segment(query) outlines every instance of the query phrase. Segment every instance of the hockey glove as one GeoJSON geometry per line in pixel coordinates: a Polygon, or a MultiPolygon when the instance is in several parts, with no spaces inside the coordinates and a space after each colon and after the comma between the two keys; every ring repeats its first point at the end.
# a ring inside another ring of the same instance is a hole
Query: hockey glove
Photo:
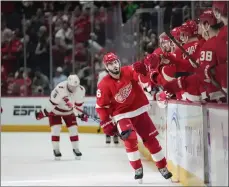
{"type": "Polygon", "coordinates": [[[136,62],[133,64],[133,68],[136,72],[145,76],[147,75],[147,70],[148,72],[147,66],[142,62],[136,62]]]}
{"type": "Polygon", "coordinates": [[[160,61],[160,56],[154,53],[153,53],[149,55],[145,58],[144,59],[143,61],[144,63],[147,67],[147,69],[148,71],[157,69],[158,65],[159,67],[160,61]]]}
{"type": "Polygon", "coordinates": [[[87,122],[88,120],[88,116],[85,114],[81,114],[77,116],[81,119],[81,121],[87,122]]]}
{"type": "Polygon", "coordinates": [[[113,136],[117,133],[117,129],[115,125],[112,121],[111,119],[107,119],[109,120],[102,121],[100,122],[101,128],[102,126],[103,131],[106,135],[113,136]]]}
{"type": "Polygon", "coordinates": [[[40,110],[39,112],[35,112],[35,116],[37,120],[39,120],[49,116],[54,115],[51,111],[49,114],[49,111],[48,113],[46,109],[42,109],[44,110],[40,110]]]}

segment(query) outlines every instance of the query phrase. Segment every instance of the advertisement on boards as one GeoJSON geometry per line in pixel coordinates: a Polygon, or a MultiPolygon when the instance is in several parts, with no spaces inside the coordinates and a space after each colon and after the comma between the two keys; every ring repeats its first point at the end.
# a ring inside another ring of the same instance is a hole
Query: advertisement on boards
{"type": "Polygon", "coordinates": [[[200,105],[186,105],[178,104],[178,114],[179,114],[178,118],[179,124],[182,130],[182,134],[180,140],[183,143],[180,147],[184,150],[181,150],[182,156],[180,156],[181,160],[180,164],[181,164],[182,169],[183,168],[199,179],[199,181],[204,181],[204,151],[203,130],[203,115],[202,106],[200,105]]]}
{"type": "Polygon", "coordinates": [[[169,103],[168,107],[167,108],[167,159],[169,164],[169,168],[173,174],[175,179],[178,180],[179,178],[179,170],[178,165],[179,165],[182,158],[179,158],[183,156],[182,152],[182,148],[181,150],[182,145],[182,141],[180,141],[182,135],[181,134],[182,132],[179,124],[178,117],[177,104],[169,103]]]}
{"type": "MultiPolygon", "coordinates": [[[[3,109],[3,113],[1,115],[1,125],[49,125],[48,118],[45,118],[41,120],[36,120],[35,117],[35,112],[40,110],[41,109],[46,106],[49,101],[49,97],[20,97],[22,98],[16,97],[5,97],[1,98],[1,105],[3,109]]],[[[95,101],[96,101],[94,97],[87,97],[84,104],[83,109],[91,116],[97,117],[97,115],[95,109],[95,101]]],[[[82,126],[98,126],[98,123],[89,118],[88,122],[83,122],[79,119],[77,119],[79,124],[82,126]]]]}
{"type": "Polygon", "coordinates": [[[167,125],[166,121],[167,117],[166,113],[167,109],[165,108],[161,108],[158,106],[156,101],[152,101],[150,104],[150,110],[148,112],[149,115],[154,124],[157,129],[159,133],[159,136],[158,134],[157,138],[160,142],[164,152],[166,155],[166,125],[167,125]]]}
{"type": "Polygon", "coordinates": [[[190,180],[197,181],[199,185],[204,179],[204,170],[203,131],[203,124],[202,107],[200,106],[189,105],[181,104],[169,103],[168,107],[167,116],[167,157],[168,161],[172,163],[172,167],[173,171],[178,179],[187,184],[190,184],[190,180]],[[192,175],[192,179],[187,176],[184,172],[184,170],[192,175]]]}
{"type": "Polygon", "coordinates": [[[210,135],[210,161],[211,159],[210,168],[210,182],[212,186],[228,186],[228,110],[224,109],[216,109],[210,108],[208,109],[209,113],[209,117],[210,135]]]}

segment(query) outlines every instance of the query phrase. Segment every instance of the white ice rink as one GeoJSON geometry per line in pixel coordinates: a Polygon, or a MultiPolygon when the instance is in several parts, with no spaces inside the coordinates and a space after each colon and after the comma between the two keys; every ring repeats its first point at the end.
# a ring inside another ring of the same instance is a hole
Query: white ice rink
{"type": "Polygon", "coordinates": [[[106,145],[104,135],[92,134],[80,134],[80,149],[83,155],[81,160],[75,160],[73,155],[70,141],[67,133],[62,133],[60,146],[61,146],[62,157],[61,161],[54,161],[50,139],[50,133],[1,133],[1,186],[57,186],[90,186],[135,186],[139,185],[144,186],[177,186],[178,184],[173,183],[169,180],[165,180],[158,172],[156,169],[152,169],[152,164],[143,158],[144,173],[143,184],[139,184],[134,179],[134,172],[130,166],[124,149],[121,145],[115,146],[114,144],[106,145]]]}

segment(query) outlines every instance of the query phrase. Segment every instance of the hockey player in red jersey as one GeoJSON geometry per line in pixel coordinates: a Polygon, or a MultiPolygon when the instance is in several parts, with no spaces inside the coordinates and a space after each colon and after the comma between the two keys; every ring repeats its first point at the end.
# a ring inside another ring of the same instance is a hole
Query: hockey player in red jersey
{"type": "MultiPolygon", "coordinates": [[[[97,86],[101,80],[108,74],[106,70],[105,69],[98,74],[98,77],[97,86]]],[[[113,138],[113,143],[115,144],[119,144],[119,139],[117,135],[114,135],[113,138]]],[[[110,144],[111,142],[111,136],[107,135],[105,135],[106,139],[106,144],[110,144]]]]}
{"type": "Polygon", "coordinates": [[[138,83],[137,72],[140,72],[146,75],[147,72],[143,63],[137,62],[132,65],[134,66],[126,66],[122,67],[119,58],[113,53],[108,53],[103,57],[103,62],[109,74],[102,79],[97,88],[96,103],[96,110],[101,120],[100,124],[105,134],[112,136],[118,133],[123,141],[124,143],[129,161],[132,167],[135,171],[135,179],[139,179],[140,182],[143,177],[143,169],[138,148],[137,132],[142,139],[144,144],[150,152],[155,163],[163,177],[167,179],[173,177],[166,167],[166,160],[159,142],[156,138],[158,132],[150,118],[147,112],[149,108],[149,102],[142,89],[138,83]]]}
{"type": "MultiPolygon", "coordinates": [[[[181,38],[183,45],[184,46],[182,46],[195,61],[198,57],[199,52],[205,41],[204,39],[199,40],[197,36],[198,32],[198,28],[197,23],[193,20],[189,20],[182,24],[180,28],[181,38]]],[[[186,74],[186,76],[194,72],[196,67],[197,67],[188,57],[182,52],[180,48],[177,48],[175,52],[173,53],[164,53],[164,56],[170,60],[171,66],[175,66],[173,70],[175,71],[174,74],[176,73],[179,78],[179,74],[186,74]]],[[[183,101],[184,100],[191,101],[200,101],[201,99],[201,94],[199,90],[198,89],[194,89],[191,87],[186,87],[188,88],[179,92],[182,96],[183,101]]],[[[167,70],[170,72],[172,71],[167,70]]]]}
{"type": "Polygon", "coordinates": [[[69,132],[73,150],[73,154],[74,154],[76,159],[80,159],[82,154],[79,150],[79,145],[78,128],[76,120],[76,115],[83,121],[87,121],[89,117],[79,111],[75,110],[75,106],[82,107],[84,102],[85,92],[85,88],[80,85],[80,81],[77,75],[70,75],[67,80],[62,82],[57,85],[51,93],[48,105],[43,109],[40,112],[36,113],[36,119],[39,120],[43,119],[43,118],[48,116],[51,129],[51,137],[53,149],[53,154],[54,152],[55,159],[59,160],[62,155],[60,151],[59,140],[60,142],[60,134],[62,126],[62,119],[65,122],[69,132]]]}
{"type": "Polygon", "coordinates": [[[228,38],[227,33],[228,25],[227,27],[228,22],[227,13],[227,6],[228,2],[226,1],[214,1],[212,6],[213,12],[217,20],[223,23],[224,25],[220,30],[216,38],[216,46],[221,46],[216,48],[216,54],[218,62],[218,65],[214,67],[215,73],[215,78],[220,84],[223,89],[223,90],[227,92],[227,79],[228,71],[227,73],[228,65],[228,58],[227,54],[228,48],[228,38]]]}
{"type": "Polygon", "coordinates": [[[202,99],[209,100],[213,102],[221,102],[219,101],[225,99],[225,97],[221,91],[214,85],[213,84],[211,74],[211,67],[213,67],[218,63],[215,51],[216,51],[216,36],[219,30],[216,18],[211,10],[207,10],[203,12],[203,13],[200,17],[200,23],[204,32],[203,36],[207,40],[201,48],[197,62],[199,63],[199,67],[195,69],[195,74],[187,77],[180,77],[177,79],[165,85],[164,84],[164,89],[169,92],[172,92],[183,89],[191,88],[194,90],[200,89],[202,95],[202,99]]]}

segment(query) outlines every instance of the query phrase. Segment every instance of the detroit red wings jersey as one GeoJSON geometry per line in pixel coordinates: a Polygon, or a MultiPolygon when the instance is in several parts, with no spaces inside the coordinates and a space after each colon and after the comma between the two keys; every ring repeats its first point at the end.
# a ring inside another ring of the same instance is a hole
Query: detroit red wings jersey
{"type": "Polygon", "coordinates": [[[73,109],[68,107],[65,102],[69,102],[79,107],[84,103],[85,93],[85,89],[84,87],[80,85],[81,86],[76,87],[76,89],[73,93],[68,90],[67,85],[67,81],[63,81],[57,85],[51,93],[50,96],[50,102],[46,109],[50,112],[52,111],[54,114],[59,115],[68,115],[73,113],[78,113],[78,111],[73,111],[73,109]]]}
{"type": "MultiPolygon", "coordinates": [[[[196,66],[192,62],[179,48],[174,52],[174,54],[176,58],[179,62],[179,65],[177,65],[177,71],[193,71],[196,66]]],[[[200,39],[202,40],[194,41],[190,42],[185,44],[182,46],[189,55],[191,55],[194,60],[197,60],[199,52],[201,48],[205,42],[205,40],[204,39],[200,39]]]]}
{"type": "Polygon", "coordinates": [[[227,55],[228,47],[227,27],[228,26],[223,26],[220,30],[216,38],[216,55],[218,63],[218,64],[215,68],[215,69],[217,76],[215,76],[216,80],[220,83],[221,87],[227,92],[227,78],[228,72],[227,74],[228,64],[228,59],[227,55]],[[218,47],[219,46],[221,47],[218,47]]]}
{"type": "Polygon", "coordinates": [[[218,63],[222,64],[227,63],[228,60],[227,57],[228,40],[227,33],[227,26],[223,26],[220,30],[216,38],[216,44],[214,45],[218,46],[216,48],[216,54],[218,62],[218,63]]]}
{"type": "Polygon", "coordinates": [[[98,86],[97,92],[96,109],[98,113],[101,120],[106,120],[111,115],[116,122],[120,120],[126,118],[131,118],[139,115],[149,110],[149,103],[147,98],[141,87],[138,82],[138,74],[133,70],[131,66],[125,66],[121,68],[121,75],[119,79],[115,79],[108,75],[104,77],[101,81],[98,86]],[[112,113],[108,113],[109,110],[112,113]]]}
{"type": "MultiPolygon", "coordinates": [[[[217,51],[216,40],[217,40],[216,36],[214,36],[205,42],[205,43],[202,47],[199,54],[199,58],[198,58],[200,66],[203,67],[202,69],[208,65],[213,66],[213,65],[217,65],[218,61],[217,62],[216,49],[217,51]]],[[[216,100],[220,98],[224,97],[220,90],[211,83],[205,83],[205,89],[207,94],[210,98],[210,100],[216,100]]],[[[205,95],[203,92],[202,93],[202,95],[205,95]]],[[[204,73],[206,72],[201,72],[204,73]]]]}

